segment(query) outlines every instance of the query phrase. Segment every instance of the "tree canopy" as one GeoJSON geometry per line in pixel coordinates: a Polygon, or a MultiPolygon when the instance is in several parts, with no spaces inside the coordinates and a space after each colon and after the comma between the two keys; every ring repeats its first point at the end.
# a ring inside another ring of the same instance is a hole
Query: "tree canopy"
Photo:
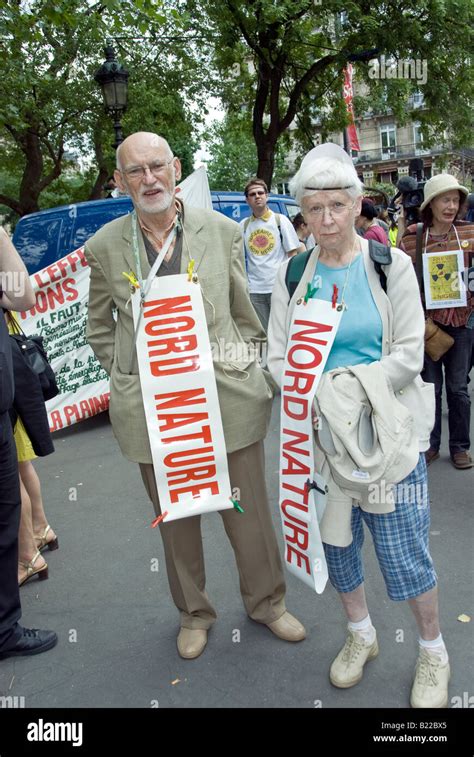
{"type": "Polygon", "coordinates": [[[0,5],[0,146],[2,186],[0,190],[0,203],[20,215],[38,210],[64,194],[83,199],[97,197],[114,164],[111,120],[104,114],[101,94],[92,76],[102,62],[102,48],[110,36],[120,62],[129,70],[129,107],[123,118],[124,133],[145,129],[162,133],[183,161],[185,173],[190,172],[211,95],[221,99],[227,114],[225,123],[211,128],[210,142],[214,153],[210,166],[212,184],[228,184],[253,165],[255,173],[271,185],[280,172],[275,157],[289,152],[289,131],[292,136],[291,149],[302,152],[313,146],[316,125],[324,137],[345,127],[348,119],[342,96],[343,72],[349,60],[354,63],[357,78],[371,86],[366,95],[355,100],[356,115],[368,111],[392,113],[400,125],[409,118],[408,97],[416,90],[424,94],[425,107],[416,112],[427,145],[448,130],[453,144],[468,146],[472,104],[472,77],[469,67],[471,0],[278,0],[123,0],[4,0],[0,5]],[[426,82],[413,78],[383,79],[370,76],[369,56],[395,61],[414,60],[426,63],[426,82]],[[74,155],[83,157],[83,164],[74,168],[74,155]]]}
{"type": "Polygon", "coordinates": [[[160,131],[182,157],[185,171],[191,171],[196,147],[194,128],[203,106],[195,86],[199,78],[199,68],[195,59],[182,51],[176,56],[170,41],[181,26],[177,9],[168,9],[165,17],[161,11],[161,4],[153,0],[110,0],[94,3],[83,0],[33,0],[28,3],[14,2],[0,7],[0,20],[2,28],[0,67],[0,146],[3,174],[8,174],[9,180],[1,186],[0,203],[21,215],[39,210],[48,193],[53,194],[63,170],[71,162],[72,154],[82,156],[88,164],[93,157],[95,171],[76,170],[76,177],[82,176],[88,187],[79,191],[82,199],[99,197],[104,182],[114,166],[111,120],[104,113],[101,94],[93,76],[102,61],[104,41],[111,35],[121,63],[130,70],[129,101],[134,104],[123,117],[124,133],[142,129],[160,131]]]}
{"type": "Polygon", "coordinates": [[[342,98],[343,72],[348,62],[356,62],[358,76],[371,83],[370,95],[362,107],[377,103],[393,112],[401,124],[406,119],[409,94],[421,89],[425,97],[426,110],[417,114],[425,127],[427,140],[446,128],[450,129],[452,138],[461,144],[467,142],[471,120],[472,87],[468,55],[472,6],[470,0],[327,0],[318,3],[312,0],[220,0],[188,0],[187,7],[205,32],[213,53],[213,60],[222,78],[222,96],[227,107],[236,111],[248,108],[258,155],[258,175],[271,184],[276,146],[282,135],[294,124],[294,136],[305,149],[311,146],[315,122],[320,124],[324,134],[340,129],[348,122],[342,98]],[[416,59],[427,63],[427,82],[423,85],[413,79],[378,81],[369,78],[368,59],[382,55],[395,61],[416,59]]]}

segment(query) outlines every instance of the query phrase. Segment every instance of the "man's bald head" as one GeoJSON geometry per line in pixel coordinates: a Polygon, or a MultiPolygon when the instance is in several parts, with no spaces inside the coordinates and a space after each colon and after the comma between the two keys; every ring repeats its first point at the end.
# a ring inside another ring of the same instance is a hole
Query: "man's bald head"
{"type": "Polygon", "coordinates": [[[181,177],[181,165],[178,158],[174,157],[169,145],[166,140],[158,135],[147,132],[138,132],[126,138],[117,149],[117,168],[114,173],[115,180],[120,190],[130,196],[135,208],[141,213],[154,214],[167,213],[169,208],[174,204],[176,183],[181,177]]]}
{"type": "Polygon", "coordinates": [[[167,141],[162,137],[156,134],[149,132],[136,132],[125,139],[119,146],[116,151],[116,166],[119,171],[123,170],[124,164],[126,166],[127,154],[136,150],[142,150],[148,148],[156,148],[163,152],[164,157],[169,161],[173,156],[172,151],[167,141]]]}

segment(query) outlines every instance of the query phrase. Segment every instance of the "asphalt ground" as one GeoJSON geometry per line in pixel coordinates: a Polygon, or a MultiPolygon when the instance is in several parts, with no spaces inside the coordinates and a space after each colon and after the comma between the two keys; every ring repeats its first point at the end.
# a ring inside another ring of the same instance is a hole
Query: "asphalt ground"
{"type": "MultiPolygon", "coordinates": [[[[24,626],[55,629],[60,641],[54,650],[34,657],[8,659],[0,663],[0,696],[17,697],[16,706],[30,708],[394,708],[407,708],[417,652],[417,628],[407,604],[389,601],[368,534],[365,543],[366,588],[371,616],[378,633],[380,656],[366,667],[362,683],[349,690],[336,689],[329,683],[328,668],[345,640],[345,623],[338,597],[330,585],[319,596],[287,572],[287,606],[307,627],[307,639],[297,645],[279,641],[268,629],[247,619],[240,597],[233,554],[218,513],[202,517],[208,592],[219,614],[204,654],[194,661],[181,660],[175,647],[180,620],[169,594],[159,529],[150,529],[153,513],[144,491],[137,466],[122,458],[106,413],[55,434],[56,454],[36,461],[48,517],[59,538],[59,551],[45,553],[50,569],[49,581],[30,580],[21,590],[24,626]]],[[[451,660],[450,706],[474,706],[472,629],[474,624],[457,620],[462,613],[473,616],[473,505],[474,471],[456,471],[450,464],[447,449],[446,417],[444,413],[442,456],[429,469],[432,514],[431,550],[439,577],[441,625],[451,660]]],[[[272,511],[280,545],[282,540],[277,503],[279,398],[276,399],[266,446],[266,471],[272,511]]]]}

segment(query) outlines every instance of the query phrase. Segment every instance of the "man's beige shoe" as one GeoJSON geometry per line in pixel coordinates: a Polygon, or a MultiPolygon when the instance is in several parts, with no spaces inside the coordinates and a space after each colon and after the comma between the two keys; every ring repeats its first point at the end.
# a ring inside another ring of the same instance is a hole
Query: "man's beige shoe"
{"type": "Polygon", "coordinates": [[[177,645],[178,651],[181,657],[187,659],[197,658],[204,650],[206,646],[208,633],[207,630],[199,629],[195,629],[181,628],[177,638],[177,645]]]}
{"type": "Polygon", "coordinates": [[[293,642],[300,641],[306,638],[306,632],[304,626],[293,616],[286,610],[279,619],[268,624],[267,627],[278,637],[284,640],[293,642]]]}
{"type": "Polygon", "coordinates": [[[421,648],[417,663],[414,682],[411,693],[410,703],[412,708],[446,708],[448,705],[448,685],[450,678],[450,669],[449,662],[442,663],[439,655],[435,653],[430,653],[427,649],[421,648]]]}
{"type": "Polygon", "coordinates": [[[349,634],[343,647],[333,662],[330,669],[330,680],[333,685],[340,688],[349,688],[355,685],[362,679],[364,666],[366,662],[373,659],[378,655],[379,650],[376,636],[373,644],[368,644],[360,634],[355,631],[349,630],[349,634]]]}

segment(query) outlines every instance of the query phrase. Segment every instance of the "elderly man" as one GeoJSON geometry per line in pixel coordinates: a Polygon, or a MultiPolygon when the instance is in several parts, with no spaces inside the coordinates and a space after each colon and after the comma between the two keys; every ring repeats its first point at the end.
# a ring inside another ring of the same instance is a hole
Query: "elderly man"
{"type": "MultiPolygon", "coordinates": [[[[151,133],[140,132],[127,137],[118,150],[115,177],[119,188],[130,195],[135,209],[138,235],[132,234],[133,214],[118,219],[104,226],[86,245],[86,256],[91,268],[89,304],[88,339],[101,364],[111,377],[110,418],[123,455],[139,464],[144,485],[158,515],[160,508],[145,419],[133,337],[134,333],[129,287],[121,272],[135,268],[133,245],[137,244],[143,275],[147,276],[166,238],[173,240],[157,272],[158,276],[186,273],[189,259],[194,259],[204,300],[207,324],[211,344],[223,339],[227,347],[235,346],[237,354],[254,342],[265,338],[248,296],[245,276],[241,234],[236,223],[215,212],[187,207],[175,197],[175,186],[181,175],[181,165],[164,139],[151,133]],[[117,311],[117,321],[113,316],[114,307],[117,311]]],[[[242,366],[216,361],[214,365],[231,483],[240,489],[245,514],[230,510],[221,511],[225,529],[235,552],[243,601],[248,615],[255,621],[267,625],[276,636],[289,641],[303,640],[306,630],[285,608],[285,584],[265,488],[263,443],[271,405],[272,393],[257,359],[242,366]]],[[[199,515],[160,524],[172,598],[181,613],[181,627],[177,642],[179,654],[185,658],[195,658],[205,649],[208,632],[217,615],[205,591],[205,574],[199,515]]]]}

